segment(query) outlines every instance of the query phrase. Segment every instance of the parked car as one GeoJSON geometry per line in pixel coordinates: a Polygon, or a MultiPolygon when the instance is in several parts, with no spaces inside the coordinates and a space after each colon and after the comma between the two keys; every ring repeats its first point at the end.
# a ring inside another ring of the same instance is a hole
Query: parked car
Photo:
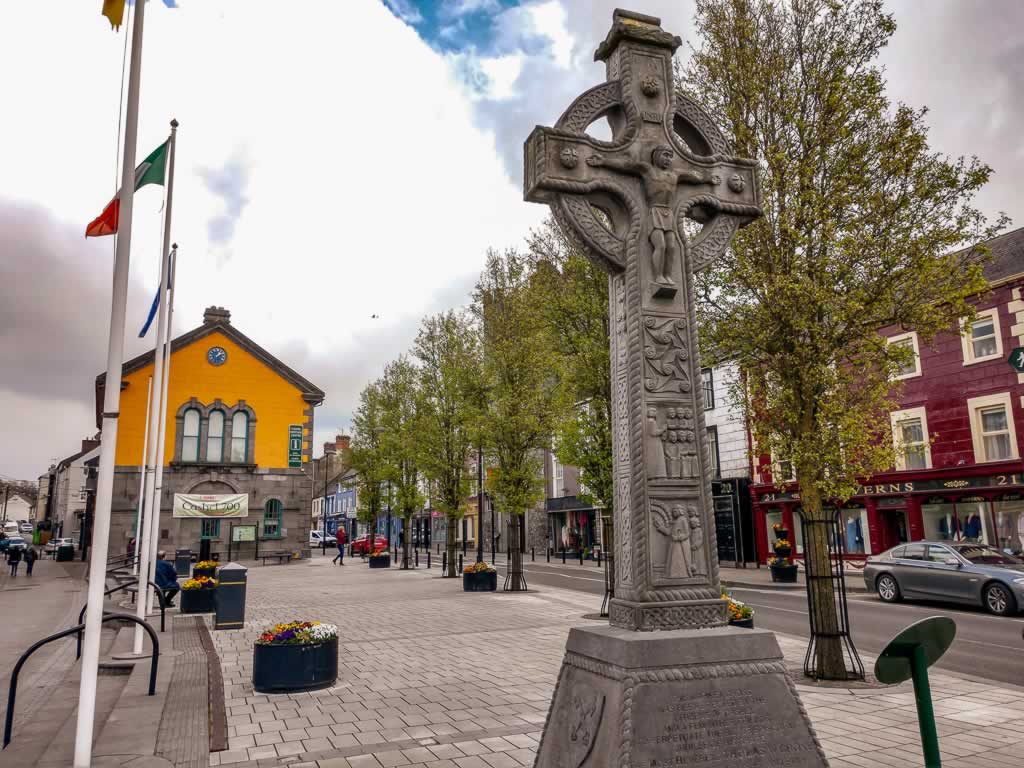
{"type": "Polygon", "coordinates": [[[20,533],[25,534],[32,534],[34,529],[31,523],[24,522],[19,525],[19,529],[20,533]]]}
{"type": "Polygon", "coordinates": [[[51,540],[44,545],[44,552],[50,554],[55,553],[59,546],[66,545],[70,545],[77,549],[78,547],[78,541],[70,538],[56,538],[51,540]]]}
{"type": "Polygon", "coordinates": [[[352,555],[367,555],[377,550],[388,550],[388,545],[387,539],[383,536],[378,534],[373,537],[372,549],[370,543],[370,537],[367,533],[353,540],[351,547],[352,555]]]}
{"type": "Polygon", "coordinates": [[[3,544],[2,547],[3,551],[8,551],[17,549],[23,551],[28,548],[29,544],[22,536],[9,536],[2,540],[3,544]]]}
{"type": "Polygon", "coordinates": [[[973,543],[920,541],[897,546],[880,555],[868,557],[864,571],[865,585],[885,602],[895,602],[904,598],[944,601],[981,606],[996,615],[1014,615],[1024,608],[1024,560],[992,547],[973,543]]]}
{"type": "Polygon", "coordinates": [[[319,547],[322,545],[322,541],[326,542],[326,546],[331,547],[336,546],[336,539],[334,535],[328,533],[326,536],[319,530],[311,530],[309,534],[309,545],[312,547],[319,547]]]}

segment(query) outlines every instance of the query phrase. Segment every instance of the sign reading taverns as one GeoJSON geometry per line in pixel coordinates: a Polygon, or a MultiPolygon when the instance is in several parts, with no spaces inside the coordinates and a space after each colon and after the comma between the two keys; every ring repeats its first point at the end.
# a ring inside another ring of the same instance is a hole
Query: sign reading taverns
{"type": "Polygon", "coordinates": [[[689,96],[673,87],[672,56],[682,40],[662,29],[658,18],[616,9],[609,34],[594,55],[606,63],[608,80],[578,97],[552,128],[536,127],[525,144],[525,199],[548,204],[564,232],[609,272],[612,398],[615,588],[608,628],[572,629],[536,764],[540,768],[695,766],[785,766],[809,768],[827,764],[784,668],[777,642],[770,632],[729,627],[720,589],[695,322],[693,275],[723,253],[737,229],[761,215],[755,162],[735,157],[717,125],[689,96]],[[610,142],[586,135],[587,126],[603,117],[612,128],[610,142]]]}

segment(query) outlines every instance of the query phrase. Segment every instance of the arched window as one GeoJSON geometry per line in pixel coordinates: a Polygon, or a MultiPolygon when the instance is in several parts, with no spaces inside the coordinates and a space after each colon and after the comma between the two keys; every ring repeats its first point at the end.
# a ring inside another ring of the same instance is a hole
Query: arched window
{"type": "Polygon", "coordinates": [[[231,452],[230,461],[236,463],[248,463],[248,414],[242,411],[238,411],[233,415],[232,422],[231,452]]]}
{"type": "Polygon", "coordinates": [[[263,538],[280,538],[281,534],[281,527],[282,505],[280,501],[275,499],[267,500],[264,508],[263,525],[263,538]]]}
{"type": "Polygon", "coordinates": [[[183,425],[181,455],[181,462],[197,462],[199,457],[199,441],[200,411],[194,408],[189,408],[184,412],[183,419],[183,425]]]}
{"type": "Polygon", "coordinates": [[[208,414],[207,437],[206,462],[219,463],[223,461],[223,442],[225,418],[222,410],[213,410],[208,414]]]}

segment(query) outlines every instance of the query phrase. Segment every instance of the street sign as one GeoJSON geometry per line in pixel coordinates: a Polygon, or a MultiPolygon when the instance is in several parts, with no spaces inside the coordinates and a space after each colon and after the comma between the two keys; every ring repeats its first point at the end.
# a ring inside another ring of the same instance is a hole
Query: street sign
{"type": "Polygon", "coordinates": [[[1018,372],[1020,373],[1024,373],[1024,347],[1016,347],[1010,354],[1007,360],[1008,364],[1018,372]]]}
{"type": "Polygon", "coordinates": [[[937,616],[924,619],[911,625],[890,641],[876,661],[874,672],[880,682],[894,684],[913,679],[922,745],[926,768],[942,768],[927,669],[942,657],[952,643],[956,633],[956,624],[949,617],[937,616]]]}
{"type": "Polygon", "coordinates": [[[302,464],[303,427],[300,425],[289,425],[289,432],[288,463],[289,468],[301,468],[302,464]]]}

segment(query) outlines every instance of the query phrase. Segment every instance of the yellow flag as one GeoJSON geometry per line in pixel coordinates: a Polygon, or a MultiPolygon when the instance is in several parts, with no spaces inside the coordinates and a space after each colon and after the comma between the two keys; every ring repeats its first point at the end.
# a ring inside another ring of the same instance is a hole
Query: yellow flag
{"type": "Polygon", "coordinates": [[[125,0],[103,0],[102,14],[108,18],[114,30],[119,29],[122,23],[125,6],[125,0]]]}

